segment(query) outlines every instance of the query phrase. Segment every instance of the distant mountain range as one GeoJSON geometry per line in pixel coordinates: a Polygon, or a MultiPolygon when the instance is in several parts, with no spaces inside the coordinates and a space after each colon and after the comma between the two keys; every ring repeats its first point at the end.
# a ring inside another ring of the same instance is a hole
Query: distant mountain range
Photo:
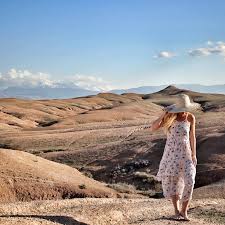
{"type": "MultiPolygon", "coordinates": [[[[178,87],[176,88],[184,89],[193,90],[191,91],[206,93],[214,93],[225,94],[225,84],[221,85],[209,85],[209,86],[198,84],[173,84],[171,85],[178,87]]],[[[116,89],[109,91],[118,94],[127,93],[131,93],[146,94],[156,92],[161,90],[165,88],[170,85],[161,85],[157,86],[143,86],[135,88],[123,89],[116,89]]]]}
{"type": "MultiPolygon", "coordinates": [[[[99,91],[93,91],[85,89],[78,87],[70,87],[37,87],[33,88],[27,87],[9,87],[3,90],[0,90],[0,98],[7,98],[11,97],[13,98],[36,99],[54,99],[73,98],[86,96],[93,95],[100,93],[99,91]]],[[[207,93],[214,93],[225,94],[225,85],[207,85],[209,86],[198,84],[172,84],[172,85],[182,89],[186,89],[198,92],[207,93]]],[[[113,93],[117,94],[128,93],[147,94],[159,91],[167,87],[169,85],[161,85],[157,86],[143,86],[134,88],[124,89],[116,89],[108,91],[107,92],[113,93]]]]}
{"type": "Polygon", "coordinates": [[[100,92],[95,91],[92,91],[80,88],[60,87],[54,87],[56,88],[50,87],[34,87],[36,88],[9,87],[9,88],[2,90],[0,90],[0,97],[3,98],[14,98],[35,99],[59,99],[72,98],[79,97],[83,96],[94,95],[100,92]]]}

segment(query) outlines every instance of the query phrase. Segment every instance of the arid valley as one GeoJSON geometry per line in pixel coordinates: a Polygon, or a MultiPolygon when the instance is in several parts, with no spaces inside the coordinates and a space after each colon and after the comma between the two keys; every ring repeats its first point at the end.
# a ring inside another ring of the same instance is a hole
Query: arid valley
{"type": "Polygon", "coordinates": [[[194,101],[201,104],[203,110],[195,113],[196,119],[197,158],[198,159],[196,181],[190,209],[191,224],[225,224],[225,95],[221,94],[200,93],[170,86],[158,92],[147,94],[126,93],[122,94],[104,93],[82,97],[67,99],[39,100],[30,100],[11,98],[0,98],[0,180],[0,224],[144,224],[177,224],[179,222],[167,219],[172,212],[172,206],[163,198],[161,185],[155,178],[166,140],[166,136],[162,131],[152,132],[148,129],[138,130],[140,126],[148,125],[162,113],[162,108],[175,102],[177,94],[182,93],[188,94],[194,101]],[[137,129],[132,135],[128,136],[134,129],[137,129]]]}

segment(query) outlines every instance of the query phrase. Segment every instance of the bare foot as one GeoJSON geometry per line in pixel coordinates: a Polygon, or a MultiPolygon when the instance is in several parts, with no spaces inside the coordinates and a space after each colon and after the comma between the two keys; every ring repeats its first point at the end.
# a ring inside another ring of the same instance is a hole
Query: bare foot
{"type": "Polygon", "coordinates": [[[181,220],[182,218],[182,217],[179,211],[175,211],[175,214],[172,216],[171,217],[172,219],[177,220],[181,220]]]}
{"type": "Polygon", "coordinates": [[[180,212],[181,218],[182,216],[185,221],[190,221],[190,218],[186,215],[188,214],[181,211],[180,212]]]}

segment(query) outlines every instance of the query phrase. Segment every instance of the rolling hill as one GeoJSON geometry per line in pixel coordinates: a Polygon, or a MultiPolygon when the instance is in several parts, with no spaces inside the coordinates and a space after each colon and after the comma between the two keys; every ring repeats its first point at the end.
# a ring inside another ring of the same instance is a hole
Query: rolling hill
{"type": "Polygon", "coordinates": [[[161,191],[161,187],[154,180],[163,151],[166,135],[160,131],[153,133],[146,129],[135,133],[129,138],[123,139],[134,129],[149,123],[159,116],[163,106],[174,103],[178,93],[186,93],[195,101],[202,105],[203,110],[196,113],[197,155],[198,160],[196,182],[196,189],[219,181],[224,179],[225,139],[225,95],[200,93],[178,88],[174,86],[169,86],[164,89],[154,93],[146,94],[125,93],[120,95],[112,93],[100,93],[96,95],[69,99],[41,100],[26,100],[11,98],[0,99],[0,147],[6,149],[13,149],[28,152],[59,163],[66,164],[90,175],[96,180],[105,182],[109,184],[130,184],[138,191],[153,196],[161,191]]]}

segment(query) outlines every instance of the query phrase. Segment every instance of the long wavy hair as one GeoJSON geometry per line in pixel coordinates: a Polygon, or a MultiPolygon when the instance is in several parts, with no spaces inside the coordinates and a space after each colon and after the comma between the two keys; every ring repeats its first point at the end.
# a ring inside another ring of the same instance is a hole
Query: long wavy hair
{"type": "Polygon", "coordinates": [[[163,118],[161,125],[161,126],[166,134],[167,133],[168,133],[172,124],[177,117],[177,114],[179,113],[167,113],[163,118]]]}

